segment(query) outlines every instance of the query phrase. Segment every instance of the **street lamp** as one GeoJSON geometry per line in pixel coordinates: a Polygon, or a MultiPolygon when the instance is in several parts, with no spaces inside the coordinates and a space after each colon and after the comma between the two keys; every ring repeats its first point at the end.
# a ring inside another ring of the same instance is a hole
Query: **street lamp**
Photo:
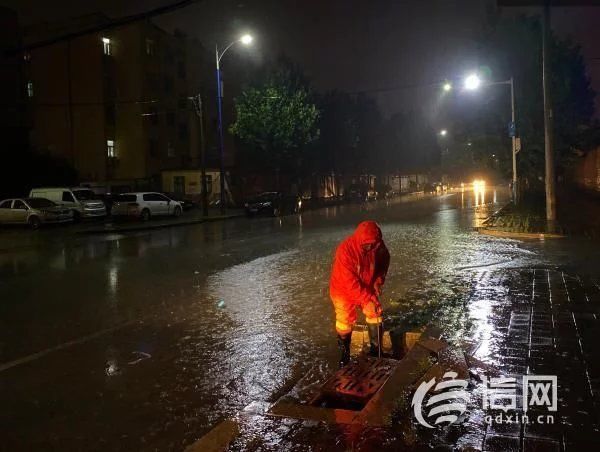
{"type": "Polygon", "coordinates": [[[464,83],[464,88],[467,90],[474,91],[472,90],[477,90],[481,84],[481,80],[477,74],[470,74],[465,78],[464,83]]]}
{"type": "Polygon", "coordinates": [[[452,87],[452,84],[449,82],[445,82],[442,87],[445,92],[447,92],[451,91],[452,87]]]}
{"type": "Polygon", "coordinates": [[[447,134],[448,133],[446,129],[442,129],[443,130],[440,130],[439,134],[441,135],[439,136],[445,137],[447,134]]]}
{"type": "Polygon", "coordinates": [[[223,51],[219,52],[218,44],[215,46],[216,66],[217,94],[218,120],[218,133],[220,162],[220,205],[221,213],[225,213],[225,205],[226,201],[225,190],[224,148],[223,128],[222,111],[222,101],[223,93],[222,80],[220,66],[220,62],[224,55],[232,46],[238,42],[246,46],[251,44],[253,40],[252,36],[248,34],[245,34],[225,47],[223,51]]]}
{"type": "MultiPolygon", "coordinates": [[[[514,202],[517,203],[517,166],[516,162],[517,146],[515,115],[515,104],[514,81],[513,76],[509,79],[504,81],[486,83],[485,86],[502,85],[510,85],[511,107],[511,122],[508,130],[512,140],[512,194],[514,202]]],[[[481,80],[477,74],[470,74],[465,78],[464,83],[465,89],[473,91],[478,89],[481,85],[481,80]]]]}

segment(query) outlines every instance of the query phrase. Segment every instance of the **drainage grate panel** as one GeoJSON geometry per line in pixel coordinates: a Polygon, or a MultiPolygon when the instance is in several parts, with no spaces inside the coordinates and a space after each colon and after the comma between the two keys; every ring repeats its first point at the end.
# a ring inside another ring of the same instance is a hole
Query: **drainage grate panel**
{"type": "Polygon", "coordinates": [[[321,388],[321,396],[331,401],[336,398],[341,402],[348,402],[359,403],[363,405],[374,395],[390,376],[397,362],[395,360],[371,358],[366,358],[353,362],[336,372],[321,388]]]}

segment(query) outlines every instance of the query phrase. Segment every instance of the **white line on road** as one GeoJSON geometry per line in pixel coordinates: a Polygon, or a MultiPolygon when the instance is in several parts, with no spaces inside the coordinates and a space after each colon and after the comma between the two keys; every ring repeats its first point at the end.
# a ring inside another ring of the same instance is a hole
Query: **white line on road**
{"type": "Polygon", "coordinates": [[[49,354],[72,346],[81,344],[99,337],[106,334],[120,329],[138,322],[140,320],[133,320],[121,324],[98,331],[90,334],[41,351],[15,360],[0,364],[0,372],[4,371],[23,364],[36,360],[49,354]]]}

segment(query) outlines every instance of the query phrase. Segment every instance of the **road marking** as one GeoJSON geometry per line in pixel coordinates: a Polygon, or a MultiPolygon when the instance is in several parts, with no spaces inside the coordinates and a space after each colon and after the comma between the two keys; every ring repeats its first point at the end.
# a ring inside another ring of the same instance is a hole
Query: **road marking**
{"type": "Polygon", "coordinates": [[[72,346],[81,344],[99,337],[106,334],[120,329],[138,322],[138,320],[133,320],[118,325],[101,330],[79,338],[72,340],[27,356],[20,358],[1,364],[0,365],[0,372],[22,365],[40,358],[52,353],[72,346]]]}

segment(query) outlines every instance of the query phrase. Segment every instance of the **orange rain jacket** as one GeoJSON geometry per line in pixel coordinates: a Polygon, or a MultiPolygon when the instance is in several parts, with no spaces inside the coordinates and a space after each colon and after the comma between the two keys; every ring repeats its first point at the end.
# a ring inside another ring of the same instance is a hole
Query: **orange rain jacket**
{"type": "Polygon", "coordinates": [[[376,296],[374,288],[375,284],[383,285],[389,267],[390,255],[382,239],[382,232],[375,221],[365,221],[360,223],[353,234],[345,239],[338,247],[336,251],[330,281],[330,295],[333,300],[342,300],[347,309],[354,309],[358,306],[363,307],[376,296]],[[366,253],[360,245],[379,242],[379,247],[366,253]]]}

